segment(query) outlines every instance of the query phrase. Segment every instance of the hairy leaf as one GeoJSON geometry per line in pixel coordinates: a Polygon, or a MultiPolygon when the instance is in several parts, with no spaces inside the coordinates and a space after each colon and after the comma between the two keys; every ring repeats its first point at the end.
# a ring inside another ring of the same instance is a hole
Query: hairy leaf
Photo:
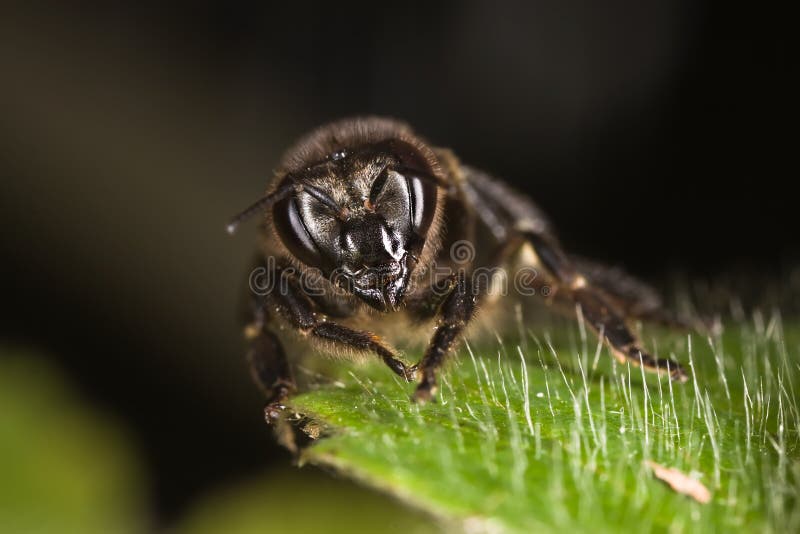
{"type": "Polygon", "coordinates": [[[291,409],[304,416],[303,426],[322,436],[302,452],[302,461],[328,466],[429,512],[447,530],[458,524],[468,530],[524,532],[573,528],[594,531],[742,531],[763,530],[798,531],[800,527],[798,441],[797,377],[800,372],[800,338],[796,329],[785,332],[779,316],[764,318],[757,314],[752,322],[728,325],[725,335],[708,340],[696,334],[663,333],[655,338],[645,337],[647,345],[686,364],[694,376],[687,384],[671,384],[667,379],[643,374],[639,368],[614,363],[606,350],[574,328],[563,328],[555,337],[530,335],[518,342],[504,341],[464,347],[444,374],[437,403],[420,406],[408,401],[414,385],[402,383],[381,366],[340,365],[337,380],[293,399],[291,409]],[[676,492],[655,477],[647,461],[685,473],[711,490],[711,501],[705,505],[676,492]]]}

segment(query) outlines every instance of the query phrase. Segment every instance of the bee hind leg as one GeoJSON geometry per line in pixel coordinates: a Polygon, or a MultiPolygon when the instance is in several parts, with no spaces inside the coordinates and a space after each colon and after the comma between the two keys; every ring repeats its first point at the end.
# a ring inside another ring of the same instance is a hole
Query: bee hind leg
{"type": "Polygon", "coordinates": [[[616,359],[621,363],[629,363],[634,366],[640,366],[649,371],[668,374],[673,381],[685,382],[689,377],[682,367],[675,361],[656,357],[641,349],[638,341],[626,324],[627,315],[617,302],[605,291],[597,286],[582,272],[578,269],[554,241],[543,235],[529,232],[523,235],[534,248],[542,266],[558,281],[559,290],[580,307],[585,321],[606,342],[616,359]]]}
{"type": "Polygon", "coordinates": [[[628,276],[622,276],[604,267],[591,266],[583,262],[575,261],[564,252],[553,235],[552,226],[536,205],[497,179],[468,167],[464,186],[468,200],[484,225],[495,237],[501,248],[496,263],[501,264],[525,241],[532,246],[537,256],[537,264],[545,270],[554,283],[558,297],[579,306],[588,325],[607,343],[616,359],[652,371],[669,374],[673,380],[685,381],[688,375],[675,361],[655,357],[643,350],[626,324],[626,319],[637,318],[669,322],[669,314],[662,311],[659,297],[645,285],[628,276]]]}
{"type": "Polygon", "coordinates": [[[700,332],[706,332],[711,330],[710,321],[699,318],[692,318],[675,313],[664,306],[660,295],[653,287],[631,275],[620,268],[606,265],[596,261],[570,255],[569,259],[578,271],[582,273],[592,285],[603,291],[606,295],[625,316],[659,324],[671,328],[683,330],[696,330],[700,332]]]}

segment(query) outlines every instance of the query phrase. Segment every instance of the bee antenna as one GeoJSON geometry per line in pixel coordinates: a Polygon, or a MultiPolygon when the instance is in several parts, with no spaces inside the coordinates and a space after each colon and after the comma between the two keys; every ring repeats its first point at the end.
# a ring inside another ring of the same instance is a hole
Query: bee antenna
{"type": "Polygon", "coordinates": [[[267,194],[260,199],[232,218],[226,227],[227,232],[232,235],[236,232],[240,224],[260,212],[265,211],[292,192],[295,186],[293,180],[287,180],[284,185],[271,193],[267,194]]]}

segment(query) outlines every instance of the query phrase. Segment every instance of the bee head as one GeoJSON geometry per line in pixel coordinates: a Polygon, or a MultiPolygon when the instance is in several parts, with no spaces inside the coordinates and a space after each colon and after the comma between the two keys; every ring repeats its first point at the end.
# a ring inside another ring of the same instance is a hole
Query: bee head
{"type": "Polygon", "coordinates": [[[287,174],[278,188],[295,183],[293,192],[275,204],[272,215],[274,227],[285,248],[302,263],[319,269],[357,297],[378,310],[385,311],[397,309],[402,302],[436,212],[439,192],[433,171],[412,145],[395,139],[336,149],[323,160],[298,172],[287,174]]]}

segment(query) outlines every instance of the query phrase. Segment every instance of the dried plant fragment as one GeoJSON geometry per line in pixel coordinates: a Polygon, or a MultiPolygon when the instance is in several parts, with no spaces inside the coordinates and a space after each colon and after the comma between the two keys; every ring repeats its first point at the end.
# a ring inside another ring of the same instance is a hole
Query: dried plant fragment
{"type": "Polygon", "coordinates": [[[703,504],[709,503],[711,497],[710,492],[702,483],[678,470],[672,468],[668,468],[651,461],[647,461],[646,465],[652,469],[655,476],[659,479],[667,483],[672,489],[678,493],[686,495],[703,504]]]}

